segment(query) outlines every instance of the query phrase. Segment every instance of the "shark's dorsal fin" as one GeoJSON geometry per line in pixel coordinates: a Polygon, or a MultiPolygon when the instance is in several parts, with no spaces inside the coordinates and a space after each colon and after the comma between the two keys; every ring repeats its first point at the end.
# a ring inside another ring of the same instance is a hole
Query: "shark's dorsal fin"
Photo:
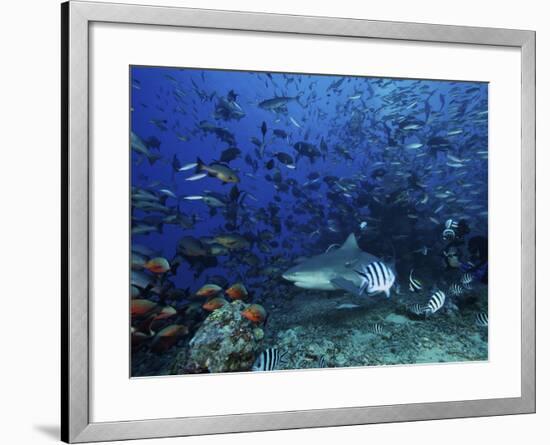
{"type": "Polygon", "coordinates": [[[341,247],[340,250],[359,250],[359,249],[356,238],[354,233],[351,233],[348,237],[345,242],[341,247]]]}

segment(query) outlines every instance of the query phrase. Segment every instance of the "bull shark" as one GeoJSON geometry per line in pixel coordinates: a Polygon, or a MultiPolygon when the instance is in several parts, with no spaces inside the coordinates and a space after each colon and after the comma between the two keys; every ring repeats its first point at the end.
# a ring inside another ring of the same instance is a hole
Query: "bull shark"
{"type": "Polygon", "coordinates": [[[282,277],[287,280],[293,282],[296,286],[307,289],[328,290],[345,290],[356,295],[360,295],[363,282],[361,275],[355,271],[362,266],[377,261],[381,260],[377,257],[364,251],[359,248],[355,235],[352,233],[347,238],[345,242],[341,247],[332,249],[322,254],[314,256],[295,266],[283,273],[282,277]]]}

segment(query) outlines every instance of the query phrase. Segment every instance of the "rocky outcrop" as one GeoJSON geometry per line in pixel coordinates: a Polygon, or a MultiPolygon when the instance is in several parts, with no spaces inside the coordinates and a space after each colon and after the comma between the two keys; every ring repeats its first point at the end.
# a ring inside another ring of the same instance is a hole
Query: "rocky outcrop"
{"type": "Polygon", "coordinates": [[[213,372],[211,373],[249,371],[261,349],[263,336],[259,331],[261,329],[242,316],[241,312],[247,306],[241,301],[235,301],[214,311],[207,317],[190,342],[190,348],[186,368],[186,372],[213,372]]]}

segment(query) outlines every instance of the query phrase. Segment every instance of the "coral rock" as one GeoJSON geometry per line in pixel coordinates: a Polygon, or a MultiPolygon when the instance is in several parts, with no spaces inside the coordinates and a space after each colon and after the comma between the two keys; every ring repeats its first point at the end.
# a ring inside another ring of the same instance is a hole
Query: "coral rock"
{"type": "Polygon", "coordinates": [[[214,311],[207,317],[190,342],[190,352],[186,367],[188,372],[230,372],[249,371],[261,349],[261,339],[257,339],[254,331],[257,327],[242,316],[241,312],[246,306],[243,302],[238,300],[214,311]]]}

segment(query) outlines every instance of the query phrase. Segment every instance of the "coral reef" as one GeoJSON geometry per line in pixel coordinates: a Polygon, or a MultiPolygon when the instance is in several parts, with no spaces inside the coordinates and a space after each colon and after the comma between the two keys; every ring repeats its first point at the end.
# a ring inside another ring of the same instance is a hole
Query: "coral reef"
{"type": "Polygon", "coordinates": [[[242,301],[236,301],[214,311],[208,316],[189,343],[189,353],[185,367],[187,372],[228,372],[249,371],[257,355],[261,349],[262,341],[264,335],[262,329],[243,317],[241,313],[246,306],[242,301]]]}

